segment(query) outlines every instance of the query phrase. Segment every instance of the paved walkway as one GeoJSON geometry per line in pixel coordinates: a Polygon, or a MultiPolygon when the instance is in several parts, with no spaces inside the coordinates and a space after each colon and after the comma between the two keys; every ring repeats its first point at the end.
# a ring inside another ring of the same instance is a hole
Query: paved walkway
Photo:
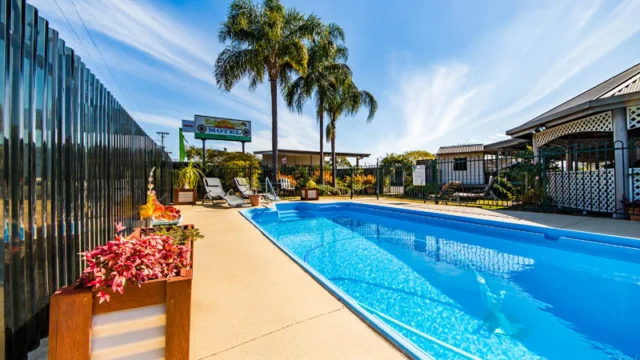
{"type": "Polygon", "coordinates": [[[191,359],[404,359],[403,355],[379,336],[325,290],[267,239],[234,209],[197,206],[181,206],[186,222],[195,224],[206,237],[195,244],[194,275],[192,298],[191,359]]]}
{"type": "MultiPolygon", "coordinates": [[[[191,340],[191,359],[403,359],[402,355],[355,316],[268,240],[233,208],[195,205],[181,207],[187,223],[194,223],[205,236],[195,247],[191,340]]],[[[363,199],[358,201],[484,218],[640,238],[640,223],[613,219],[510,211],[493,211],[476,208],[436,205],[388,200],[363,199]]],[[[340,199],[325,199],[325,201],[335,201],[340,199]]]]}

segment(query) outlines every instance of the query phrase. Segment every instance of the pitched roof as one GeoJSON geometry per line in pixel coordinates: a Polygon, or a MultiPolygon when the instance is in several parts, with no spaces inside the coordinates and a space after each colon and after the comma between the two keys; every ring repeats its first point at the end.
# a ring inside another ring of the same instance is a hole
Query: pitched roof
{"type": "Polygon", "coordinates": [[[640,63],[639,63],[590,89],[523,124],[507,131],[507,135],[535,126],[539,125],[554,118],[554,116],[559,116],[564,111],[589,102],[595,100],[614,96],[618,96],[640,91],[640,63]]]}
{"type": "MultiPolygon", "coordinates": [[[[320,152],[311,150],[302,150],[282,149],[278,150],[279,155],[302,155],[319,156],[320,152]]],[[[340,152],[336,152],[336,156],[352,157],[361,158],[369,157],[371,155],[367,153],[354,153],[340,152]]],[[[273,150],[263,150],[261,151],[254,151],[253,154],[266,155],[271,155],[273,150]]],[[[325,156],[330,156],[331,153],[325,151],[325,156]]]]}
{"type": "Polygon", "coordinates": [[[483,152],[483,144],[468,144],[466,145],[444,146],[439,148],[437,155],[450,154],[457,154],[472,153],[483,152]]]}
{"type": "Polygon", "coordinates": [[[508,139],[496,142],[490,144],[484,145],[484,152],[495,152],[508,150],[515,149],[523,149],[527,147],[525,146],[531,142],[529,140],[514,138],[510,138],[512,139],[508,139]]]}

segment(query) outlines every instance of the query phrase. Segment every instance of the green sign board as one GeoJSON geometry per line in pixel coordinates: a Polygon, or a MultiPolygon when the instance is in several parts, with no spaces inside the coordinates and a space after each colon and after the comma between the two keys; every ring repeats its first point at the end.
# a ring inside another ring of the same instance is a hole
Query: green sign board
{"type": "Polygon", "coordinates": [[[222,140],[244,142],[251,142],[251,121],[230,119],[198,115],[195,115],[195,139],[201,139],[222,140]]]}

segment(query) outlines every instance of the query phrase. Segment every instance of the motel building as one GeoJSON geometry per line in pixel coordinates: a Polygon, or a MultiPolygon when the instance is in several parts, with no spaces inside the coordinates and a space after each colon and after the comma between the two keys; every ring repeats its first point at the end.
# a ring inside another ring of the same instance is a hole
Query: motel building
{"type": "Polygon", "coordinates": [[[631,200],[640,198],[640,63],[634,66],[525,123],[505,132],[513,138],[531,141],[534,152],[542,161],[553,160],[557,168],[548,172],[547,193],[558,207],[582,210],[586,212],[612,213],[614,217],[625,217],[624,208],[621,202],[625,197],[631,200]]]}
{"type": "MultiPolygon", "coordinates": [[[[278,152],[278,163],[283,165],[283,159],[286,159],[285,166],[316,166],[320,165],[320,151],[301,150],[279,149],[278,152]]],[[[336,152],[336,157],[345,157],[353,164],[358,166],[361,159],[368,158],[371,154],[361,153],[336,152]]],[[[262,151],[254,151],[254,154],[262,156],[262,165],[271,165],[273,159],[272,150],[264,150],[262,151]]],[[[331,152],[324,152],[324,163],[327,164],[327,160],[330,160],[331,156],[331,152]]]]}

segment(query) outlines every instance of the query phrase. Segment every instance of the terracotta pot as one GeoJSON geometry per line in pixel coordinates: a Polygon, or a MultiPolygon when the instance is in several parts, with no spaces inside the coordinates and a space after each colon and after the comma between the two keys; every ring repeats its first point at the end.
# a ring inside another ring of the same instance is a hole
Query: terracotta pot
{"type": "Polygon", "coordinates": [[[168,359],[189,359],[190,322],[192,275],[190,270],[183,270],[181,275],[168,279],[150,280],[139,287],[134,285],[126,286],[123,294],[113,293],[110,289],[104,290],[111,296],[110,301],[99,304],[97,292],[74,285],[60,289],[51,296],[49,334],[48,359],[88,359],[105,354],[127,356],[126,351],[132,349],[131,338],[126,335],[150,326],[164,330],[164,335],[155,340],[165,342],[156,346],[164,348],[164,357],[168,359]],[[113,317],[127,317],[126,325],[118,326],[113,317]],[[155,318],[163,318],[167,319],[154,324],[155,318]],[[117,340],[103,341],[110,338],[117,340]]]}
{"type": "Polygon", "coordinates": [[[262,195],[261,195],[255,194],[257,195],[249,195],[249,198],[252,206],[259,206],[261,203],[262,195]]]}

